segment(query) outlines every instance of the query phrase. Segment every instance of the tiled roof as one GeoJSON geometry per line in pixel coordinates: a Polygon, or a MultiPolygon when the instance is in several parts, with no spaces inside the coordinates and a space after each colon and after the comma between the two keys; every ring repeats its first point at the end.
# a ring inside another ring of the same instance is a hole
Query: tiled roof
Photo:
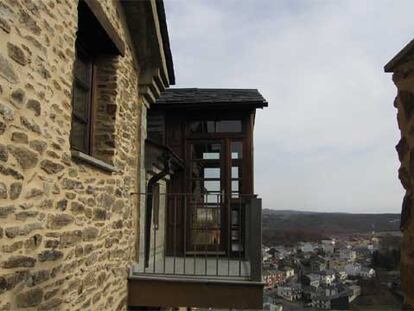
{"type": "Polygon", "coordinates": [[[259,92],[257,89],[219,89],[197,88],[170,88],[161,94],[156,103],[157,104],[178,104],[182,105],[191,104],[250,104],[260,108],[268,106],[267,102],[259,92]]]}

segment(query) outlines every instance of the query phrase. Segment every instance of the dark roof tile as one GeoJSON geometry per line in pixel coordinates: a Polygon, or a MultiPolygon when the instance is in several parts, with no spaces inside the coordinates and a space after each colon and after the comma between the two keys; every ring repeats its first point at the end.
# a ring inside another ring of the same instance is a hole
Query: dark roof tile
{"type": "Polygon", "coordinates": [[[192,104],[248,104],[258,107],[264,107],[268,105],[266,101],[257,89],[219,89],[197,88],[170,88],[161,94],[156,103],[157,104],[177,104],[181,105],[192,104]]]}

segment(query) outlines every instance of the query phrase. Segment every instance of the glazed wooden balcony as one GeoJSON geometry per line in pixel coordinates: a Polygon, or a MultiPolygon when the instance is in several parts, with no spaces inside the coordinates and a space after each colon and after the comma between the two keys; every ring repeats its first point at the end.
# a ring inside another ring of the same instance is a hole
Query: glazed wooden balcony
{"type": "Polygon", "coordinates": [[[151,237],[147,241],[147,252],[141,252],[139,262],[131,268],[129,280],[129,306],[164,307],[190,307],[255,309],[262,308],[262,298],[263,284],[261,274],[261,200],[254,196],[241,196],[236,199],[224,198],[220,193],[215,200],[204,196],[202,200],[194,200],[194,195],[180,194],[159,194],[153,195],[141,194],[141,202],[151,200],[155,211],[152,223],[151,237]],[[205,218],[201,227],[196,228],[194,217],[199,220],[205,218]],[[182,222],[179,215],[183,215],[182,222]]]}

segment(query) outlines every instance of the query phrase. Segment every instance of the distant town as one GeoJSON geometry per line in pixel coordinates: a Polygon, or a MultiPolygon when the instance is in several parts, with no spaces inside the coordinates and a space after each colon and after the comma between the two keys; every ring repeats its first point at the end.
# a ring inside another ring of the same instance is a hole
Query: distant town
{"type": "Polygon", "coordinates": [[[281,245],[276,242],[272,245],[266,245],[262,246],[263,264],[263,276],[265,284],[264,297],[264,309],[272,311],[321,310],[394,310],[401,307],[402,301],[400,286],[399,263],[399,249],[401,237],[399,232],[376,233],[372,232],[368,234],[351,234],[337,236],[314,242],[299,242],[294,245],[281,245]]]}

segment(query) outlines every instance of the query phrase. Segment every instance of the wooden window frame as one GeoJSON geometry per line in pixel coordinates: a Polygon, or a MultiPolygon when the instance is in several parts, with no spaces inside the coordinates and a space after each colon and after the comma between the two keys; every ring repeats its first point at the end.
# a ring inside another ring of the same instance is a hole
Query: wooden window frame
{"type": "MultiPolygon", "coordinates": [[[[224,112],[220,114],[219,112],[208,112],[202,113],[187,115],[185,119],[185,131],[184,146],[188,163],[192,161],[190,153],[190,148],[191,144],[200,143],[209,143],[220,142],[222,145],[220,162],[222,158],[222,186],[226,194],[223,202],[221,224],[221,237],[223,242],[222,246],[225,253],[230,256],[244,256],[246,250],[242,247],[239,251],[233,249],[233,242],[243,245],[245,237],[244,227],[245,217],[244,205],[245,196],[250,194],[253,181],[249,174],[252,165],[249,150],[250,144],[249,140],[252,134],[250,124],[251,120],[251,116],[245,112],[224,112]],[[204,132],[200,133],[192,132],[190,128],[192,122],[197,121],[212,121],[230,120],[241,120],[241,132],[216,132],[212,133],[204,132]],[[235,163],[239,170],[239,175],[237,179],[239,186],[237,197],[233,197],[231,169],[235,163]],[[237,159],[232,159],[232,153],[231,146],[232,142],[238,142],[242,143],[241,157],[237,159]],[[233,210],[237,210],[240,207],[242,207],[238,214],[238,218],[239,224],[232,224],[233,210]],[[238,242],[233,241],[232,234],[234,230],[239,231],[238,242]],[[230,246],[228,244],[230,237],[230,246]]],[[[185,177],[185,186],[191,194],[191,177],[187,175],[191,168],[187,165],[187,173],[185,177]]],[[[187,214],[186,219],[189,228],[191,227],[191,218],[187,214]]],[[[191,233],[190,229],[187,233],[187,241],[191,241],[191,233]]]]}
{"type": "Polygon", "coordinates": [[[70,138],[71,148],[72,149],[88,155],[93,156],[94,135],[93,126],[95,119],[95,113],[96,105],[95,101],[96,87],[96,67],[94,62],[95,56],[94,54],[88,51],[84,42],[82,42],[82,38],[78,37],[76,43],[76,57],[75,62],[82,58],[90,60],[91,71],[88,85],[85,85],[85,83],[76,77],[75,68],[73,74],[72,114],[72,128],[75,118],[86,126],[86,137],[85,148],[86,149],[82,150],[73,145],[72,137],[70,138]],[[87,111],[87,119],[80,115],[75,111],[75,104],[74,106],[75,95],[74,97],[76,85],[80,85],[83,89],[89,89],[89,97],[87,111]],[[82,55],[81,57],[78,55],[82,55]]]}
{"type": "Polygon", "coordinates": [[[99,151],[95,143],[96,116],[98,112],[98,108],[97,93],[98,89],[97,80],[97,58],[101,55],[111,56],[116,57],[125,55],[125,45],[123,40],[104,11],[99,1],[95,0],[79,0],[78,5],[78,27],[75,46],[76,58],[78,58],[78,53],[86,54],[87,58],[91,59],[91,75],[89,84],[90,88],[89,100],[88,105],[87,118],[76,113],[74,103],[75,95],[74,91],[77,85],[82,85],[82,82],[76,80],[75,73],[76,68],[74,67],[72,85],[72,128],[70,134],[70,142],[72,159],[76,161],[84,162],[108,172],[118,172],[117,168],[110,164],[108,160],[102,160],[97,158],[99,151]],[[81,129],[81,133],[85,132],[85,141],[77,146],[73,145],[72,133],[74,120],[78,120],[79,124],[86,124],[86,129],[81,129]]]}

